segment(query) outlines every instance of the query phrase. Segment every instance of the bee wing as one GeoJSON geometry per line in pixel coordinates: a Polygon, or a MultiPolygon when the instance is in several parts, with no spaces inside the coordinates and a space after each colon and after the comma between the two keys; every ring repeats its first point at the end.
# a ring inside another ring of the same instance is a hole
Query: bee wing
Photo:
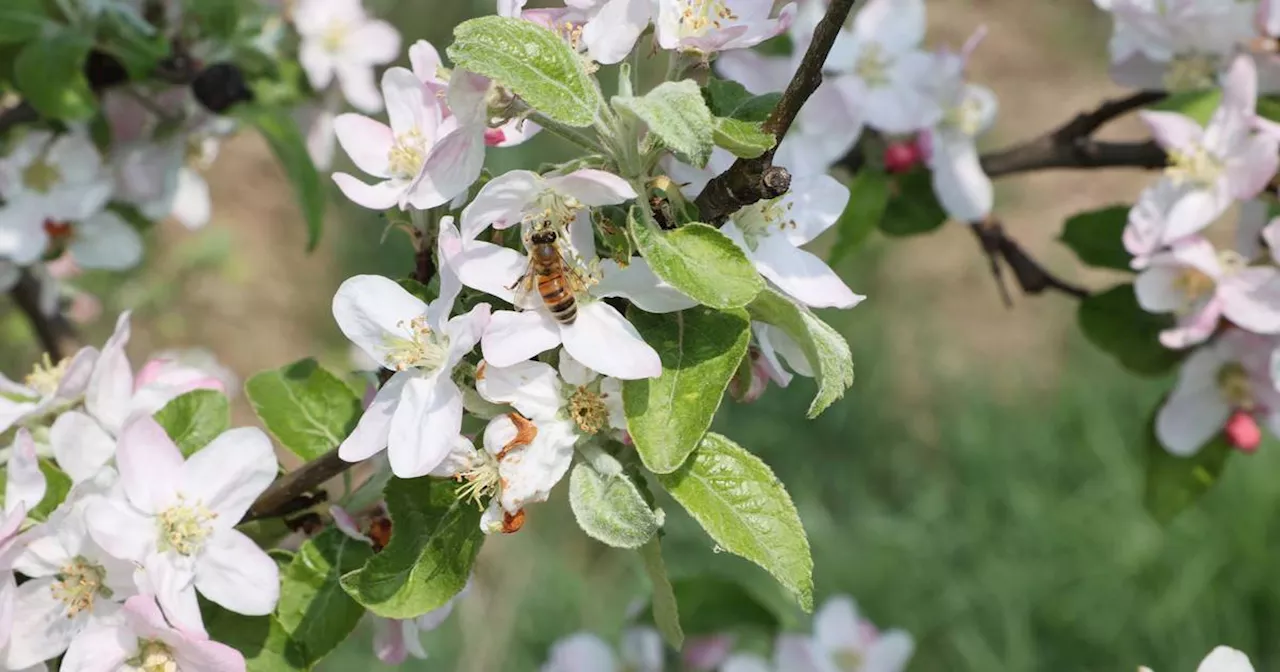
{"type": "Polygon", "coordinates": [[[535,285],[536,275],[533,266],[533,262],[531,258],[524,272],[508,289],[514,290],[516,305],[523,303],[524,298],[532,291],[535,285]]]}

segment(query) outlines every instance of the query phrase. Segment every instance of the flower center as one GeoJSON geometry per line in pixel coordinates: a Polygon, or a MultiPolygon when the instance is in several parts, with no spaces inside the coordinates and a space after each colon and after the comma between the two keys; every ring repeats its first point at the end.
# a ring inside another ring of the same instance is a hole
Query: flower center
{"type": "Polygon", "coordinates": [[[1255,405],[1251,384],[1246,371],[1239,362],[1229,362],[1219,369],[1216,379],[1219,391],[1225,401],[1233,408],[1245,410],[1252,410],[1255,405]]]}
{"type": "Polygon", "coordinates": [[[60,569],[52,586],[52,593],[55,599],[62,601],[66,606],[66,614],[68,618],[74,617],[83,612],[91,611],[96,597],[100,595],[110,599],[112,592],[102,584],[105,577],[105,569],[99,565],[93,564],[82,556],[78,556],[60,569]]]}
{"type": "Polygon", "coordinates": [[[1188,311],[1200,300],[1213,292],[1216,286],[1215,280],[1199,270],[1191,267],[1186,267],[1180,271],[1173,281],[1174,289],[1183,295],[1184,306],[1188,311]]]}
{"type": "Polygon", "coordinates": [[[686,0],[679,20],[681,36],[687,37],[703,35],[709,28],[722,29],[724,21],[736,21],[739,17],[733,13],[724,0],[686,0]]]}
{"type": "Polygon", "coordinates": [[[62,180],[61,171],[43,158],[37,158],[23,171],[22,180],[25,187],[39,193],[47,193],[62,180]]]}
{"type": "Polygon", "coordinates": [[[573,197],[559,193],[551,189],[543,189],[537,197],[524,209],[522,222],[540,226],[549,221],[558,228],[564,228],[570,225],[584,207],[582,203],[573,197]]]}
{"type": "Polygon", "coordinates": [[[1188,151],[1169,150],[1169,165],[1164,172],[1178,185],[1187,184],[1202,188],[1208,188],[1217,182],[1225,168],[1221,160],[1202,146],[1198,145],[1188,151]]]}
{"type": "Polygon", "coordinates": [[[64,358],[54,365],[49,354],[45,353],[42,360],[34,366],[32,372],[25,377],[24,382],[26,386],[34,390],[44,397],[52,396],[57,390],[70,362],[70,358],[64,358]]]}
{"type": "Polygon", "coordinates": [[[869,42],[864,47],[859,55],[854,67],[854,74],[865,82],[867,86],[873,88],[884,87],[890,85],[889,68],[893,65],[889,55],[881,45],[875,42],[869,42]]]}
{"type": "Polygon", "coordinates": [[[343,48],[350,32],[350,28],[345,22],[339,21],[331,21],[321,36],[321,43],[323,50],[333,55],[340,52],[343,48]]]}
{"type": "Polygon", "coordinates": [[[835,652],[832,656],[833,661],[841,672],[857,672],[862,669],[864,658],[860,651],[852,649],[842,649],[835,652]]]}
{"type": "Polygon", "coordinates": [[[427,140],[418,129],[397,136],[389,154],[388,159],[389,169],[393,176],[405,179],[413,179],[417,177],[425,160],[427,152],[427,140]]]}
{"type": "Polygon", "coordinates": [[[149,640],[139,640],[139,652],[135,657],[126,661],[126,669],[132,672],[180,672],[176,661],[170,649],[161,642],[149,640]]]}
{"type": "Polygon", "coordinates": [[[591,389],[587,386],[578,386],[569,396],[567,408],[571,418],[583,433],[590,434],[595,434],[608,425],[609,414],[601,394],[591,389]]]}
{"type": "Polygon", "coordinates": [[[751,250],[755,250],[761,239],[770,235],[775,225],[779,231],[789,226],[796,227],[795,221],[788,216],[793,203],[788,202],[784,205],[780,198],[770,201],[758,203],[741,210],[734,216],[734,221],[741,232],[746,243],[751,250]]]}
{"type": "Polygon", "coordinates": [[[388,350],[388,358],[397,372],[413,368],[420,368],[432,371],[442,365],[447,357],[448,343],[447,337],[432,330],[427,323],[425,316],[418,316],[409,321],[406,325],[403,321],[397,325],[410,331],[409,338],[389,337],[386,346],[388,350]]]}
{"type": "Polygon", "coordinates": [[[160,513],[157,518],[159,533],[159,546],[161,550],[172,550],[184,556],[191,556],[199,552],[208,536],[213,532],[212,521],[218,517],[216,513],[210,511],[201,503],[190,504],[179,494],[179,502],[160,513]]]}
{"type": "Polygon", "coordinates": [[[974,97],[965,95],[959,103],[945,110],[941,123],[945,126],[956,130],[970,137],[976,136],[981,129],[982,121],[982,107],[980,101],[974,97]]]}
{"type": "Polygon", "coordinates": [[[1169,64],[1163,79],[1166,89],[1172,92],[1198,90],[1216,87],[1216,78],[1219,62],[1216,56],[1205,54],[1191,53],[1176,56],[1169,64]]]}
{"type": "Polygon", "coordinates": [[[498,458],[483,450],[478,452],[472,464],[471,468],[458,474],[456,478],[461,481],[467,481],[458,491],[458,498],[470,500],[483,510],[484,506],[483,499],[496,491],[501,482],[498,458]]]}

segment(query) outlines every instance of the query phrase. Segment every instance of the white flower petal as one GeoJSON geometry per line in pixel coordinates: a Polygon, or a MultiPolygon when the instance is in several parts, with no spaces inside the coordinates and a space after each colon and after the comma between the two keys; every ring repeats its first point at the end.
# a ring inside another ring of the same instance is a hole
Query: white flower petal
{"type": "Polygon", "coordinates": [[[904,631],[895,629],[881,634],[867,650],[864,665],[865,672],[900,672],[905,668],[915,649],[915,644],[911,635],[904,631]]]}
{"type": "Polygon", "coordinates": [[[789,241],[796,246],[806,244],[835,224],[843,212],[850,196],[848,188],[828,174],[794,180],[790,192],[777,202],[777,206],[782,208],[787,221],[783,231],[789,241]]]}
{"type": "Polygon", "coordinates": [[[408,186],[407,182],[396,180],[383,181],[373,184],[366,184],[346,173],[333,173],[332,179],[346,197],[353,202],[363,207],[376,210],[385,210],[398,206],[401,196],[408,186]]]}
{"type": "Polygon", "coordinates": [[[73,483],[79,483],[91,477],[112,459],[115,452],[116,442],[98,423],[88,416],[77,411],[69,411],[59,416],[50,429],[49,440],[59,467],[71,477],[73,483]]]}
{"type": "Polygon", "coordinates": [[[78,265],[87,269],[126,270],[135,267],[142,258],[143,244],[141,237],[135,229],[113,212],[105,211],[80,222],[74,228],[74,237],[67,248],[78,265]]]}
{"type": "Polygon", "coordinates": [[[620,267],[613,259],[604,259],[599,262],[602,275],[601,281],[591,287],[592,295],[600,298],[611,297],[620,297],[628,299],[639,309],[652,313],[667,313],[687,309],[697,305],[695,301],[660,279],[653,272],[647,261],[639,257],[633,257],[627,267],[620,267]]]}
{"type": "Polygon", "coordinates": [[[85,507],[85,515],[88,531],[95,542],[113,556],[139,563],[143,562],[156,546],[156,519],[141,514],[125,501],[106,497],[97,497],[92,500],[92,504],[85,507]]]}
{"type": "Polygon", "coordinates": [[[121,479],[121,483],[130,503],[143,513],[155,513],[166,508],[176,499],[183,466],[183,458],[178,448],[168,436],[163,428],[150,416],[138,416],[125,426],[119,440],[116,457],[121,479]]]}
{"type": "Polygon", "coordinates": [[[1213,649],[1197,668],[1197,672],[1254,672],[1254,668],[1246,655],[1240,651],[1224,646],[1218,646],[1213,649]]]}
{"type": "Polygon", "coordinates": [[[362,115],[348,113],[339,115],[333,119],[333,131],[337,138],[339,144],[357,167],[367,174],[384,179],[390,177],[388,165],[390,154],[395,141],[392,131],[387,125],[362,115]]]}
{"type": "Polygon", "coordinates": [[[494,311],[481,341],[482,355],[491,366],[509,366],[535,356],[560,344],[561,340],[560,328],[550,316],[541,311],[494,311]]]}
{"type": "Polygon", "coordinates": [[[566,350],[577,360],[590,368],[603,374],[625,380],[658,377],[661,373],[661,361],[656,351],[647,344],[631,324],[612,307],[601,300],[580,303],[576,320],[572,325],[560,325],[560,336],[566,350]]]}
{"type": "Polygon", "coordinates": [[[85,404],[89,414],[96,418],[110,433],[119,434],[130,412],[134,381],[132,367],[124,350],[130,338],[129,313],[123,313],[118,319],[116,329],[105,345],[95,364],[87,385],[85,404]]]}
{"type": "Polygon", "coordinates": [[[30,580],[18,587],[14,603],[14,620],[6,658],[7,669],[19,669],[34,665],[63,653],[74,638],[85,626],[89,613],[82,613],[74,617],[69,616],[64,602],[53,595],[53,577],[30,580]]]}
{"type": "Polygon", "coordinates": [[[461,233],[464,240],[473,240],[485,228],[491,226],[496,229],[504,229],[520,222],[525,208],[534,202],[546,185],[536,173],[524,170],[513,170],[495,178],[483,186],[462,214],[461,233]]]}
{"type": "Polygon", "coordinates": [[[361,417],[355,429],[339,446],[339,455],[344,461],[355,462],[364,460],[383,450],[387,445],[392,418],[400,402],[400,398],[406,383],[419,374],[415,371],[403,371],[395,374],[379,389],[372,402],[361,417]]]}
{"type": "Polygon", "coordinates": [[[584,168],[562,176],[547,177],[545,181],[548,187],[561,194],[573,197],[585,206],[592,207],[620,204],[637,197],[636,193],[629,183],[622,178],[606,171],[584,168]]]}
{"type": "Polygon", "coordinates": [[[270,439],[263,431],[254,426],[228,430],[188,458],[180,471],[180,491],[189,499],[203,502],[204,506],[217,515],[219,523],[228,527],[237,524],[253,502],[273,481],[278,471],[278,465],[270,439]]]}
{"type": "Polygon", "coordinates": [[[1224,427],[1231,411],[1212,381],[1197,387],[1191,388],[1180,385],[1168,399],[1158,412],[1155,429],[1157,437],[1170,453],[1180,456],[1188,456],[1194,454],[1224,427]]]}
{"type": "MultiPolygon", "coordinates": [[[[203,633],[204,627],[196,595],[194,559],[179,555],[170,551],[149,554],[144,564],[144,574],[145,584],[139,586],[154,595],[166,618],[177,627],[203,633]]],[[[218,531],[205,542],[208,546],[223,531],[218,531]]]]}
{"type": "Polygon", "coordinates": [[[613,64],[621,61],[631,52],[644,29],[648,27],[652,14],[652,0],[605,0],[598,12],[584,27],[582,37],[592,59],[602,64],[613,64]]]}
{"type": "Polygon", "coordinates": [[[334,296],[332,308],[335,320],[345,336],[372,358],[387,368],[395,368],[389,356],[396,340],[411,339],[410,321],[426,314],[427,305],[389,278],[373,275],[359,275],[344,281],[334,296]]]}
{"type": "Polygon", "coordinates": [[[116,672],[122,668],[126,660],[136,654],[138,637],[119,619],[95,619],[71,643],[61,662],[60,672],[116,672]]]}
{"type": "Polygon", "coordinates": [[[523,415],[531,419],[556,417],[564,403],[560,381],[555,369],[548,364],[536,361],[522,361],[509,366],[501,367],[489,365],[484,367],[483,376],[476,381],[476,389],[486,400],[501,404],[510,404],[523,415]]]}
{"type": "Polygon", "coordinates": [[[824,261],[807,251],[794,247],[782,235],[770,235],[759,240],[757,248],[749,254],[759,272],[785,292],[808,306],[822,308],[826,307],[851,308],[861,302],[865,297],[854,293],[824,261]]]}
{"type": "Polygon", "coordinates": [[[279,578],[277,564],[249,538],[235,529],[217,530],[207,541],[195,567],[195,588],[208,599],[235,613],[253,616],[265,615],[272,612],[279,598],[279,578]]]}
{"type": "Polygon", "coordinates": [[[6,515],[14,513],[20,508],[25,511],[29,511],[37,506],[46,494],[47,481],[40,469],[34,442],[28,430],[24,428],[17,430],[7,468],[7,478],[4,499],[4,511],[6,515]]]}
{"type": "Polygon", "coordinates": [[[417,377],[406,381],[400,404],[392,418],[388,440],[388,456],[393,473],[400,478],[412,478],[428,474],[447,458],[456,438],[460,433],[463,407],[461,393],[446,371],[431,377],[417,377]]]}
{"type": "Polygon", "coordinates": [[[515,288],[528,269],[529,262],[528,257],[515,250],[481,241],[464,242],[461,249],[454,257],[454,269],[463,284],[496,297],[513,304],[516,302],[515,288]]]}

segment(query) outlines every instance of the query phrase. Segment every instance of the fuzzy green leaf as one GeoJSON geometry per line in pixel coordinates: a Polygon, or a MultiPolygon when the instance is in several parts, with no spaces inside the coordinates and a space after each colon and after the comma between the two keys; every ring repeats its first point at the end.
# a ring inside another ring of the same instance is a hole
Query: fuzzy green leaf
{"type": "Polygon", "coordinates": [[[1153,376],[1165,374],[1182,360],[1184,352],[1167,349],[1159,341],[1160,331],[1174,326],[1174,319],[1169,315],[1148,313],[1138,304],[1132,284],[1123,284],[1085,298],[1080,303],[1077,314],[1081,329],[1091,343],[1114,357],[1127,369],[1137,374],[1153,376]]]}
{"type": "Polygon", "coordinates": [[[489,16],[465,21],[454,29],[454,42],[446,51],[456,66],[491,78],[513,91],[531,106],[551,119],[575,127],[586,127],[592,124],[603,101],[597,85],[586,69],[584,60],[557,34],[531,22],[509,17],[489,16]]]}
{"type": "Polygon", "coordinates": [[[658,352],[662,363],[662,374],[657,378],[623,381],[623,400],[628,428],[639,455],[647,468],[658,473],[670,473],[680,467],[705,434],[723,398],[725,390],[745,355],[750,338],[750,320],[745,310],[717,311],[702,306],[675,313],[653,314],[635,310],[629,311],[629,319],[646,342],[658,352]]]}
{"type": "Polygon", "coordinates": [[[337,447],[354,428],[362,412],[360,397],[338,377],[320,367],[314,359],[304,359],[281,368],[262,372],[249,379],[245,385],[246,395],[258,416],[279,443],[305,460],[312,460],[337,447]]]}
{"type": "Polygon", "coordinates": [[[739,158],[757,158],[776,145],[776,139],[773,135],[762,130],[758,122],[748,122],[730,118],[716,117],[715,121],[714,140],[716,145],[729,151],[739,158]]]}
{"type": "Polygon", "coordinates": [[[1154,414],[1148,426],[1145,444],[1146,470],[1144,500],[1144,505],[1153,518],[1163,524],[1172,521],[1178,514],[1198,501],[1214,486],[1225,468],[1227,460],[1235,450],[1221,433],[1213,438],[1195,454],[1188,457],[1181,457],[1170,454],[1160,443],[1154,432],[1154,414]]]}
{"type": "Polygon", "coordinates": [[[1206,125],[1221,103],[1223,93],[1220,88],[1213,87],[1198,91],[1187,91],[1171,94],[1166,98],[1149,106],[1150,110],[1176,112],[1190,117],[1201,125],[1206,125]]]}
{"type": "Polygon", "coordinates": [[[716,116],[736,119],[751,122],[763,122],[769,117],[781,97],[781,93],[771,93],[760,95],[752,94],[736,81],[713,78],[702,89],[702,94],[712,114],[716,116]]]}
{"type": "Polygon", "coordinates": [[[700,223],[688,224],[670,232],[662,232],[656,226],[636,220],[634,208],[629,222],[632,235],[641,253],[646,259],[657,276],[702,305],[722,309],[740,308],[751,302],[764,286],[763,281],[744,253],[729,238],[713,227],[700,223]]]}
{"type": "Polygon", "coordinates": [[[91,37],[67,27],[49,36],[33,40],[24,45],[13,63],[14,84],[26,103],[31,104],[41,116],[51,119],[70,122],[87,120],[96,111],[96,100],[83,73],[83,66],[94,43],[91,37]]]}
{"type": "Polygon", "coordinates": [[[43,0],[5,0],[0,5],[0,44],[24,42],[39,36],[44,26],[50,23],[50,18],[46,11],[43,0]]]}
{"type": "Polygon", "coordinates": [[[330,528],[314,538],[305,542],[281,573],[280,599],[276,612],[279,622],[301,649],[308,664],[315,664],[346,639],[356,627],[365,610],[342,589],[340,579],[343,574],[360,568],[373,554],[369,544],[348,537],[336,528],[330,528]]]}
{"type": "Polygon", "coordinates": [[[652,585],[651,613],[657,629],[668,646],[678,651],[682,649],[684,638],[677,601],[663,561],[659,539],[655,537],[640,548],[645,569],[652,585]]]}
{"type": "Polygon", "coordinates": [[[794,594],[803,609],[811,612],[813,604],[812,561],[808,542],[797,511],[788,493],[769,467],[758,458],[723,436],[709,432],[685,465],[675,473],[657,475],[658,480],[704,529],[720,548],[750,560],[768,571],[786,588],[794,594]]]}
{"type": "Polygon", "coordinates": [[[854,369],[851,352],[847,343],[839,333],[816,316],[807,308],[798,304],[770,287],[763,292],[747,307],[752,319],[773,325],[783,330],[801,347],[810,366],[814,369],[818,392],[808,410],[808,418],[815,418],[844,394],[853,383],[854,369]]]}
{"type": "Polygon", "coordinates": [[[246,672],[291,672],[311,669],[302,648],[289,635],[275,615],[261,616],[247,616],[235,613],[202,599],[200,604],[204,625],[210,638],[240,651],[246,659],[246,672]]]}
{"type": "Polygon", "coordinates": [[[578,524],[588,535],[604,544],[618,548],[634,549],[640,547],[654,537],[661,524],[660,517],[647,503],[632,480],[622,473],[610,475],[603,474],[589,463],[581,462],[574,466],[570,476],[570,503],[578,524]]]}
{"type": "Polygon", "coordinates": [[[1087,212],[1078,213],[1066,221],[1060,240],[1071,249],[1083,263],[1095,267],[1129,271],[1132,255],[1125,249],[1122,238],[1123,231],[1127,224],[1130,205],[1115,205],[1109,207],[1087,212]]]}
{"type": "Polygon", "coordinates": [[[682,161],[700,167],[705,166],[714,145],[715,125],[711,114],[697,84],[690,79],[677,82],[664,82],[642,97],[616,97],[611,101],[614,108],[631,114],[645,123],[649,131],[653,134],[682,161]]]}
{"type": "Polygon", "coordinates": [[[228,398],[217,390],[201,389],[183,394],[171,400],[154,415],[155,419],[178,446],[184,455],[188,457],[203,447],[230,427],[230,408],[228,398]]]}
{"type": "Polygon", "coordinates": [[[377,615],[398,619],[413,618],[443,606],[464,587],[484,538],[479,526],[481,512],[473,505],[458,498],[458,489],[463,485],[449,481],[424,477],[413,479],[392,479],[386,490],[386,505],[392,524],[392,536],[389,544],[362,567],[343,576],[341,585],[355,600],[377,615]]]}

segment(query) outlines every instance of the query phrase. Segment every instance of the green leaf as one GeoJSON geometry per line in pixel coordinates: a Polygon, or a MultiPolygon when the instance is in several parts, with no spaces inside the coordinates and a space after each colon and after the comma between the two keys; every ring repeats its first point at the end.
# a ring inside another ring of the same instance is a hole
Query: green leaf
{"type": "Polygon", "coordinates": [[[1183,114],[1190,117],[1202,125],[1206,125],[1222,101],[1222,90],[1217,87],[1200,91],[1188,91],[1170,94],[1167,98],[1151,105],[1149,109],[1160,111],[1175,112],[1183,114]]]}
{"type": "Polygon", "coordinates": [[[425,303],[429,303],[438,297],[437,291],[421,282],[411,278],[401,278],[396,281],[400,286],[411,294],[425,303]]]}
{"type": "Polygon", "coordinates": [[[132,79],[139,80],[146,79],[160,62],[171,54],[170,41],[163,32],[153,30],[149,35],[132,20],[119,13],[111,12],[105,15],[106,21],[103,29],[104,35],[100,38],[104,50],[119,59],[132,79]]]}
{"type": "Polygon", "coordinates": [[[712,114],[716,116],[751,122],[764,122],[773,111],[781,97],[781,93],[771,93],[760,95],[754,95],[749,92],[738,82],[712,78],[702,89],[702,94],[712,114]]]}
{"type": "Polygon", "coordinates": [[[1104,292],[1091,295],[1080,302],[1077,315],[1081,329],[1090,342],[1116,358],[1127,369],[1137,374],[1153,376],[1166,373],[1182,360],[1184,352],[1167,349],[1159,341],[1160,331],[1174,326],[1174,318],[1169,315],[1148,313],[1138,304],[1132,284],[1122,284],[1104,292]]]}
{"type": "Polygon", "coordinates": [[[750,337],[750,320],[745,310],[719,311],[701,307],[674,313],[654,314],[636,310],[629,311],[628,318],[644,340],[658,352],[662,363],[662,373],[658,378],[623,381],[623,401],[628,428],[637,451],[647,469],[659,473],[669,473],[678,469],[706,433],[739,364],[745,356],[750,337]]]}
{"type": "Polygon", "coordinates": [[[243,8],[241,0],[201,0],[189,4],[187,20],[200,27],[201,35],[207,39],[216,40],[224,40],[235,34],[243,8]]]}
{"type": "Polygon", "coordinates": [[[743,158],[757,158],[776,145],[776,139],[773,135],[762,130],[759,122],[748,122],[729,118],[717,117],[714,121],[714,140],[716,145],[728,150],[736,156],[743,158]]]}
{"type": "Polygon", "coordinates": [[[551,119],[575,127],[591,126],[603,102],[598,86],[586,69],[584,60],[557,34],[531,22],[509,17],[488,16],[465,21],[454,29],[454,43],[448,47],[447,54],[457,67],[490,77],[520,96],[531,106],[551,119]]]}
{"type": "Polygon", "coordinates": [[[777,633],[781,628],[780,617],[743,585],[731,579],[716,575],[702,575],[679,578],[671,582],[671,589],[675,598],[681,606],[680,621],[682,630],[690,636],[699,636],[746,630],[761,631],[770,636],[777,633]]]}
{"type": "Polygon", "coordinates": [[[66,27],[50,36],[30,41],[21,49],[14,63],[14,84],[26,102],[30,103],[42,117],[68,122],[88,120],[96,111],[96,101],[83,72],[83,66],[93,45],[93,38],[66,27]]]}
{"type": "Polygon", "coordinates": [[[51,23],[45,9],[43,0],[5,0],[0,5],[0,44],[24,42],[39,36],[45,25],[51,23]]]}
{"type": "Polygon", "coordinates": [[[360,397],[338,377],[320,367],[314,359],[307,358],[274,370],[262,372],[250,378],[245,385],[246,394],[257,415],[279,443],[306,461],[314,459],[336,448],[355,427],[362,413],[360,397]]]}
{"type": "Polygon", "coordinates": [[[764,286],[763,281],[744,253],[727,237],[718,230],[703,223],[691,223],[669,232],[663,232],[649,223],[636,220],[634,208],[629,218],[629,227],[639,249],[657,276],[702,305],[723,309],[740,308],[751,302],[764,286]]]}
{"type": "Polygon", "coordinates": [[[33,519],[42,521],[47,519],[52,512],[65,501],[73,485],[71,478],[57,466],[53,460],[46,458],[40,458],[38,465],[46,480],[46,491],[44,496],[29,514],[33,519]]]}
{"type": "Polygon", "coordinates": [[[930,171],[922,169],[916,170],[891,177],[889,186],[890,196],[880,223],[881,231],[890,236],[906,236],[922,234],[935,230],[948,220],[948,215],[939,203],[933,191],[930,171]]]}
{"type": "Polygon", "coordinates": [[[230,427],[230,410],[228,398],[218,390],[198,389],[176,397],[154,414],[155,419],[178,446],[184,455],[188,457],[203,447],[230,427]]]}
{"type": "Polygon", "coordinates": [[[816,316],[807,308],[798,304],[775,290],[767,288],[747,307],[752,319],[773,325],[781,329],[801,347],[810,366],[814,369],[818,392],[808,410],[807,418],[815,418],[841,397],[854,381],[854,369],[851,352],[847,343],[839,333],[816,316]]]}
{"type": "Polygon", "coordinates": [[[1155,414],[1149,423],[1145,444],[1146,470],[1144,504],[1150,514],[1159,522],[1163,524],[1170,522],[1182,511],[1195,503],[1216,484],[1224,469],[1228,458],[1235,451],[1221,432],[1195,454],[1189,457],[1179,457],[1171,454],[1161,445],[1154,432],[1155,414]]]}
{"type": "Polygon", "coordinates": [[[246,659],[246,672],[284,672],[309,670],[310,666],[302,649],[289,635],[275,615],[261,616],[246,616],[232,612],[201,598],[200,604],[204,625],[210,638],[240,651],[246,659]]]}
{"type": "Polygon", "coordinates": [[[361,568],[342,576],[342,587],[355,599],[375,614],[389,618],[413,618],[443,606],[464,587],[484,538],[479,526],[481,513],[476,507],[458,498],[459,483],[423,477],[414,479],[393,479],[386,489],[386,503],[393,530],[390,543],[361,568]]]}
{"type": "Polygon", "coordinates": [[[320,239],[324,220],[325,194],[319,174],[308,152],[305,140],[299,128],[286,110],[243,104],[234,107],[234,116],[258,130],[266,140],[283,168],[293,188],[307,228],[307,251],[314,250],[320,239]]]}
{"type": "Polygon", "coordinates": [[[303,544],[281,575],[280,599],[276,611],[279,622],[301,649],[308,663],[315,664],[345,640],[356,627],[365,610],[342,589],[340,579],[343,574],[359,569],[374,554],[367,543],[350,538],[335,528],[330,528],[303,544]]]}
{"type": "Polygon", "coordinates": [[[652,585],[651,613],[657,629],[668,646],[678,651],[682,649],[684,638],[676,596],[668,578],[662,554],[659,540],[656,536],[640,548],[640,552],[646,572],[652,585]]]}
{"type": "Polygon", "coordinates": [[[709,432],[685,465],[673,474],[657,474],[658,480],[704,529],[720,548],[750,560],[768,571],[786,588],[794,594],[803,609],[810,612],[813,606],[812,561],[808,542],[797,511],[782,484],[764,462],[723,436],[709,432]]]}
{"type": "Polygon", "coordinates": [[[570,478],[570,501],[572,510],[581,529],[597,541],[613,547],[631,549],[640,547],[654,537],[661,524],[660,516],[648,505],[634,482],[621,473],[608,475],[601,473],[589,463],[580,462],[573,467],[570,478]]]}
{"type": "Polygon", "coordinates": [[[615,110],[624,111],[644,122],[651,133],[655,136],[682,161],[700,167],[705,166],[714,145],[714,127],[713,119],[696,83],[691,80],[684,80],[679,82],[666,82],[659,85],[642,97],[614,97],[611,102],[615,110]]]}
{"type": "Polygon", "coordinates": [[[890,199],[890,177],[884,172],[865,166],[856,173],[849,185],[849,199],[844,210],[836,224],[837,237],[830,254],[828,263],[834,265],[861,245],[866,239],[880,224],[885,215],[890,199]]]}
{"type": "Polygon", "coordinates": [[[1060,240],[1071,249],[1083,263],[1096,267],[1130,271],[1131,256],[1124,246],[1122,236],[1131,206],[1115,205],[1105,208],[1076,214],[1066,221],[1060,240]]]}

